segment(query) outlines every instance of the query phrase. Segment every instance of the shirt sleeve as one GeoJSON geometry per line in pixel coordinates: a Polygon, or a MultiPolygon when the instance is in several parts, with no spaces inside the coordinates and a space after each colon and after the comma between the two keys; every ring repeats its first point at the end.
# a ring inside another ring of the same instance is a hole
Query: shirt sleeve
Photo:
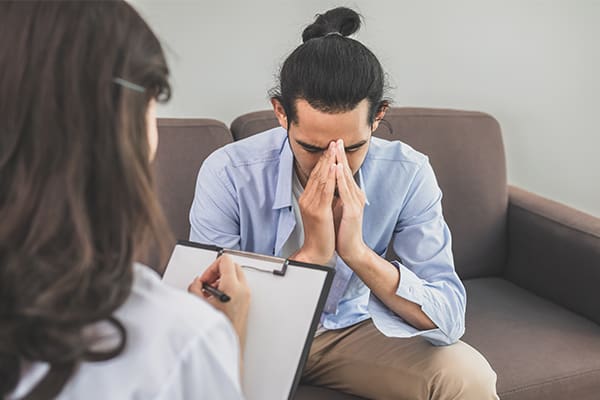
{"type": "Polygon", "coordinates": [[[199,171],[196,183],[195,193],[189,216],[191,229],[190,234],[190,240],[201,243],[212,244],[232,249],[240,249],[239,211],[236,193],[232,181],[228,175],[226,168],[222,165],[227,165],[225,153],[218,151],[207,158],[199,171]]]}
{"type": "Polygon", "coordinates": [[[448,227],[443,218],[441,202],[442,194],[429,162],[425,161],[418,170],[412,182],[395,228],[392,243],[393,249],[399,260],[391,262],[400,270],[400,280],[396,294],[421,306],[424,313],[439,327],[431,330],[420,331],[410,325],[384,305],[374,295],[370,297],[369,307],[374,323],[381,332],[388,336],[404,337],[421,335],[435,345],[446,345],[454,343],[463,335],[465,322],[466,293],[463,285],[455,271],[451,246],[451,235],[448,227]]]}
{"type": "Polygon", "coordinates": [[[191,342],[183,351],[177,365],[173,368],[156,400],[214,399],[243,399],[240,379],[239,350],[239,344],[233,329],[227,321],[223,318],[221,322],[191,342]]]}

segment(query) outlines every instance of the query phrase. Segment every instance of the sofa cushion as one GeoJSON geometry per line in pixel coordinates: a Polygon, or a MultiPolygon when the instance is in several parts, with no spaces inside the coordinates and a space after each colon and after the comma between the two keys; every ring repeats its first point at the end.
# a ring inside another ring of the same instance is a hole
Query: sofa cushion
{"type": "Polygon", "coordinates": [[[279,124],[273,111],[269,110],[265,110],[261,111],[257,111],[244,114],[234,119],[230,126],[231,133],[235,141],[241,140],[256,134],[273,128],[279,126],[279,124]]]}
{"type": "MultiPolygon", "coordinates": [[[[588,400],[597,399],[600,392],[600,326],[563,308],[536,296],[501,278],[468,279],[465,283],[469,299],[467,311],[466,334],[462,339],[480,351],[488,360],[498,375],[497,390],[502,400],[560,400],[569,399],[588,400]]],[[[294,400],[324,399],[354,400],[359,398],[351,395],[322,388],[300,385],[294,400]]]]}
{"type": "Polygon", "coordinates": [[[504,279],[496,278],[466,280],[468,299],[466,322],[466,334],[462,339],[480,351],[488,360],[498,375],[498,393],[503,400],[553,399],[598,399],[600,391],[600,326],[561,307],[534,295],[504,279]]]}
{"type": "Polygon", "coordinates": [[[189,239],[189,220],[188,216],[194,194],[196,177],[202,163],[206,157],[218,148],[234,140],[226,125],[221,122],[210,119],[163,119],[158,119],[159,144],[154,164],[154,170],[159,199],[176,239],[189,239]]]}
{"type": "MultiPolygon", "coordinates": [[[[462,279],[499,275],[506,264],[506,232],[507,188],[505,158],[499,123],[492,117],[485,113],[452,110],[417,108],[390,108],[374,135],[389,140],[400,140],[428,155],[444,195],[443,202],[444,215],[453,235],[453,249],[457,271],[462,279]]],[[[279,125],[272,111],[260,111],[243,115],[232,121],[231,130],[235,139],[239,140],[279,125]]]]}

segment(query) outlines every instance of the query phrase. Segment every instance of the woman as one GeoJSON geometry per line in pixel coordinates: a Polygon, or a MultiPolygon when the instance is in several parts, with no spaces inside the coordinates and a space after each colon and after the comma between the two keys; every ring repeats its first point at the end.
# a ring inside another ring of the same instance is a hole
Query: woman
{"type": "Polygon", "coordinates": [[[385,115],[388,103],[385,97],[385,74],[376,56],[360,42],[350,36],[359,30],[362,21],[356,12],[343,6],[323,13],[303,31],[302,42],[284,61],[279,78],[279,87],[271,93],[271,102],[280,126],[216,150],[201,167],[191,214],[191,239],[309,262],[335,265],[336,273],[302,377],[306,382],[377,399],[496,399],[496,374],[478,351],[459,340],[464,331],[466,297],[464,288],[454,269],[450,233],[442,212],[440,189],[427,157],[400,141],[386,141],[372,136],[385,115]],[[398,257],[390,263],[385,257],[390,245],[398,257]]]}
{"type": "Polygon", "coordinates": [[[140,16],[125,1],[95,2],[0,2],[0,247],[0,397],[12,399],[59,398],[93,399],[122,398],[166,399],[191,398],[241,398],[239,341],[243,342],[250,294],[240,267],[227,258],[218,259],[189,289],[200,295],[202,282],[216,284],[233,298],[223,306],[209,297],[208,301],[164,286],[148,267],[135,263],[157,241],[164,249],[168,230],[153,190],[150,162],[157,148],[155,102],[169,98],[168,70],[160,43],[140,16]],[[208,302],[224,312],[218,313],[208,302]]]}

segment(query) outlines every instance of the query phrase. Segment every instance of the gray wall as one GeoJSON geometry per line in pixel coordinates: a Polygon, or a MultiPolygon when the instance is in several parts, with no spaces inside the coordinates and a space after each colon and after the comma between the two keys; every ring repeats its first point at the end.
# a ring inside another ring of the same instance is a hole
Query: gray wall
{"type": "Polygon", "coordinates": [[[356,37],[374,51],[391,77],[395,105],[458,108],[488,112],[498,119],[503,129],[511,183],[600,216],[600,129],[596,116],[600,111],[600,0],[535,1],[531,0],[465,1],[369,0],[345,3],[309,0],[219,1],[169,1],[137,0],[133,3],[165,44],[173,74],[174,96],[171,102],[159,109],[159,116],[211,117],[230,123],[234,117],[246,112],[268,108],[267,90],[274,85],[278,67],[288,53],[300,43],[300,32],[316,13],[338,5],[348,5],[362,12],[366,23],[356,37]]]}

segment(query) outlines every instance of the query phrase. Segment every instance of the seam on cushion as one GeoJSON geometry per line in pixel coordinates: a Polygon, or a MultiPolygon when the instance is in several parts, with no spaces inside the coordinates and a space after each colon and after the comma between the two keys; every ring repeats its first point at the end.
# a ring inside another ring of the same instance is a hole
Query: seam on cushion
{"type": "MultiPolygon", "coordinates": [[[[275,116],[274,115],[271,117],[265,117],[258,119],[254,119],[250,121],[245,122],[243,125],[241,130],[245,130],[249,124],[253,123],[260,122],[268,121],[274,118],[277,123],[277,120],[275,116]]],[[[261,132],[263,132],[262,130],[261,132]]],[[[258,133],[260,133],[259,131],[258,133]]]]}
{"type": "Polygon", "coordinates": [[[486,114],[480,115],[482,114],[473,114],[475,115],[467,114],[454,114],[447,113],[449,114],[402,114],[390,115],[390,117],[407,117],[411,118],[422,117],[448,118],[466,117],[479,118],[487,118],[495,120],[492,116],[486,114]]]}
{"type": "MultiPolygon", "coordinates": [[[[451,113],[441,114],[430,113],[416,114],[394,114],[390,113],[389,117],[408,117],[412,118],[419,117],[425,117],[448,118],[453,118],[462,117],[460,118],[468,117],[477,118],[490,119],[494,121],[498,121],[494,117],[488,114],[474,111],[470,112],[463,112],[455,111],[451,113]]],[[[277,117],[274,114],[273,116],[265,117],[260,118],[260,120],[265,120],[277,117]]]]}
{"type": "Polygon", "coordinates": [[[582,371],[582,372],[555,378],[545,381],[524,386],[501,393],[504,395],[513,394],[525,391],[536,387],[540,387],[559,382],[569,379],[586,375],[600,372],[600,369],[596,369],[589,371],[582,371]]]}
{"type": "Polygon", "coordinates": [[[499,124],[496,118],[488,114],[474,114],[476,115],[468,114],[453,114],[447,113],[449,114],[397,114],[393,115],[393,114],[389,115],[390,118],[419,118],[423,117],[434,118],[471,118],[484,119],[488,119],[499,124]]]}
{"type": "MultiPolygon", "coordinates": [[[[474,115],[466,113],[457,115],[448,113],[449,114],[415,114],[411,115],[409,114],[389,115],[390,119],[393,118],[418,118],[422,117],[435,118],[463,118],[465,117],[481,119],[488,119],[496,123],[498,123],[497,119],[490,115],[486,114],[476,114],[474,115]]],[[[264,117],[257,120],[257,119],[252,120],[252,122],[259,121],[271,120],[274,116],[272,117],[264,117]]],[[[252,123],[249,121],[244,123],[243,128],[245,128],[247,124],[252,123]]]]}
{"type": "Polygon", "coordinates": [[[552,218],[546,215],[516,203],[509,201],[509,205],[512,207],[518,208],[530,214],[532,214],[542,218],[548,221],[561,225],[570,229],[581,233],[586,234],[595,238],[600,238],[600,236],[593,232],[583,230],[570,224],[562,222],[554,218],[552,218]]]}
{"type": "MultiPolygon", "coordinates": [[[[234,136],[233,124],[230,128],[231,134],[233,136],[234,142],[244,139],[256,134],[264,132],[264,130],[259,131],[243,137],[238,137],[238,134],[239,135],[246,130],[248,126],[252,124],[257,122],[259,123],[270,120],[273,118],[271,117],[264,117],[259,119],[255,119],[245,122],[242,123],[239,129],[235,129],[236,133],[237,132],[234,136]]],[[[274,128],[270,128],[268,129],[272,129],[274,128]]],[[[278,125],[274,126],[277,127],[278,125]]]]}

